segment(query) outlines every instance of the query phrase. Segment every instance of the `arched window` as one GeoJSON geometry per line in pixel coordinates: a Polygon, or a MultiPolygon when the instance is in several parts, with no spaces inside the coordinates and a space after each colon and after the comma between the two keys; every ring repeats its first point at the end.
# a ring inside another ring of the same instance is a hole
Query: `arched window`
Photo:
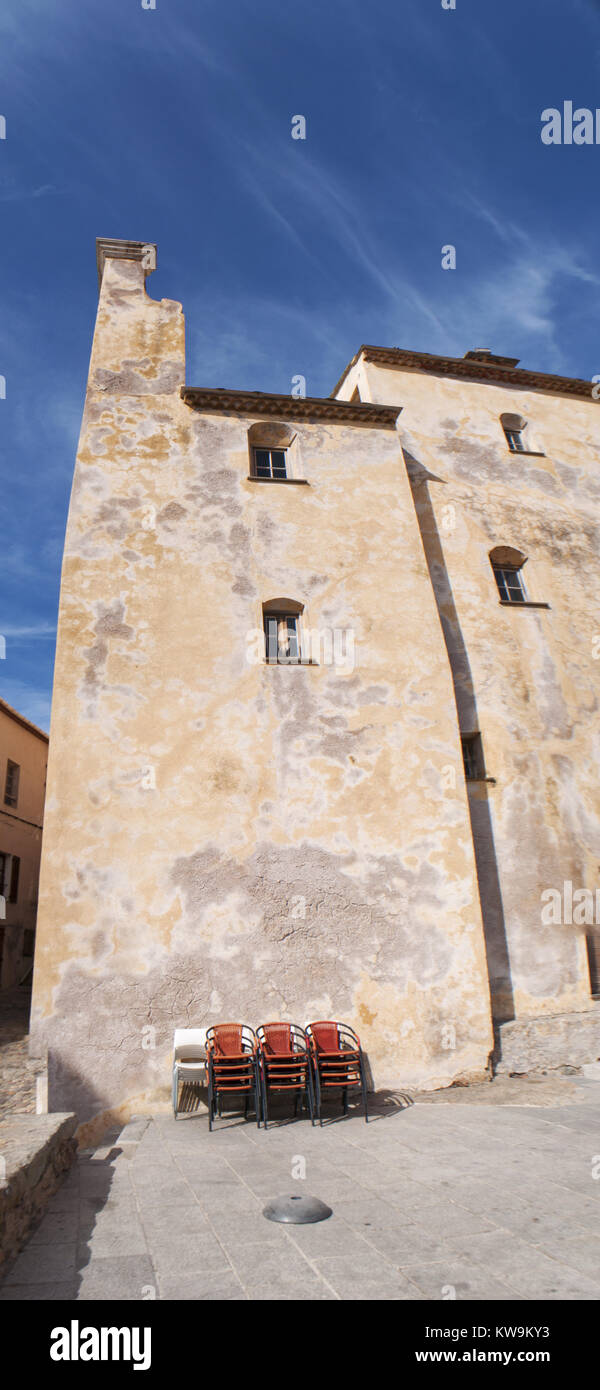
{"type": "Polygon", "coordinates": [[[508,446],[511,452],[530,452],[526,436],[527,424],[527,420],[518,414],[510,413],[505,413],[500,416],[500,420],[507,440],[508,446]]]}
{"type": "Polygon", "coordinates": [[[527,557],[521,552],[513,547],[503,546],[498,546],[491,551],[489,556],[496,581],[501,601],[505,603],[520,603],[527,602],[527,596],[522,575],[522,569],[526,562],[527,557]]]}
{"type": "Polygon", "coordinates": [[[282,481],[293,477],[293,465],[294,443],[296,439],[296,431],[284,423],[266,421],[253,424],[248,431],[248,438],[250,458],[250,477],[269,481],[282,481]]]}
{"type": "Polygon", "coordinates": [[[265,637],[265,653],[267,662],[271,664],[300,664],[302,660],[302,639],[301,618],[304,608],[303,603],[284,597],[270,600],[263,604],[263,622],[265,637]]]}

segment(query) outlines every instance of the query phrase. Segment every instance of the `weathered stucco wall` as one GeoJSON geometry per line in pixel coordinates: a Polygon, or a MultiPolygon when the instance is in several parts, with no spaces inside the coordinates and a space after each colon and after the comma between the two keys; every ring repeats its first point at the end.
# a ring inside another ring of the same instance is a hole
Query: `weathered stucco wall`
{"type": "Polygon", "coordinates": [[[181,306],[145,296],[141,264],[108,257],[106,263],[65,547],[52,725],[33,1015],[34,1034],[50,1046],[50,1108],[72,1106],[83,1120],[108,1109],[140,1108],[167,1094],[173,1028],[239,1017],[254,1025],[272,1018],[340,1017],[358,1027],[378,1085],[438,1085],[484,1072],[492,1043],[484,941],[451,677],[397,432],[331,419],[297,420],[296,465],[309,485],[264,485],[248,479],[248,429],[262,416],[194,410],[179,397],[185,374],[181,306]],[[353,635],[356,662],[282,668],[248,660],[264,602],[281,596],[302,602],[307,627],[353,635]]]}
{"type": "MultiPolygon", "coordinates": [[[[600,578],[600,405],[586,399],[361,363],[371,400],[402,405],[399,427],[417,511],[455,673],[462,732],[481,731],[487,772],[497,785],[478,783],[471,788],[488,941],[491,945],[492,991],[497,1019],[593,1008],[584,928],[569,924],[543,925],[541,893],[549,888],[597,889],[600,852],[598,681],[600,670],[594,600],[600,578]],[[528,557],[523,572],[529,599],[550,604],[549,608],[501,607],[488,553],[499,544],[516,548],[528,557]],[[510,453],[499,421],[505,411],[524,416],[540,456],[510,453]]],[[[344,395],[351,394],[354,370],[344,382],[344,395]]]]}

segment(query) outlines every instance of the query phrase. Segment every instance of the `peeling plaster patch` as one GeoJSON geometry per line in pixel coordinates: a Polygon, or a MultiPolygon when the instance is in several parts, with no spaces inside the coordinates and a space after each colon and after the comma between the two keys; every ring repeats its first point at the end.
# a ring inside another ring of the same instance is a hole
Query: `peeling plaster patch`
{"type": "Polygon", "coordinates": [[[93,380],[96,389],[112,394],[129,396],[171,394],[177,392],[184,383],[182,379],[181,365],[178,360],[153,364],[149,358],[139,360],[125,358],[118,371],[112,371],[105,368],[96,368],[93,380]],[[155,369],[153,376],[150,369],[154,365],[155,369]]]}
{"type": "Polygon", "coordinates": [[[158,515],[157,520],[161,522],[178,521],[188,514],[186,509],[174,501],[166,505],[158,515]]]}

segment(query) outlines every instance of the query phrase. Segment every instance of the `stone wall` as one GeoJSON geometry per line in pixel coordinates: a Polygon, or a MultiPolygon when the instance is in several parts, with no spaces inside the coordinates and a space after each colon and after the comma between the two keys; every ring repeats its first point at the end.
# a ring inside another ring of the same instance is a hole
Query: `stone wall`
{"type": "Polygon", "coordinates": [[[75,1114],[54,1114],[50,1115],[13,1115],[0,1122],[0,1268],[19,1251],[74,1161],[76,1150],[74,1135],[77,1123],[75,1114]]]}

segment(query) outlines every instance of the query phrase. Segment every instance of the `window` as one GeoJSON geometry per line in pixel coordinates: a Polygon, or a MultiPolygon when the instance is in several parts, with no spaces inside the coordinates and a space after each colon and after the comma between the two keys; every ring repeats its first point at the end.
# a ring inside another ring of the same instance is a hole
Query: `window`
{"type": "Polygon", "coordinates": [[[20,766],[8,759],[5,787],[4,801],[6,805],[16,806],[18,798],[19,778],[20,766]]]}
{"type": "Polygon", "coordinates": [[[524,603],[527,598],[520,569],[508,567],[500,567],[494,564],[493,568],[501,600],[505,602],[516,603],[524,603]]]}
{"type": "Polygon", "coordinates": [[[0,895],[12,903],[17,903],[18,893],[20,862],[20,858],[0,851],[0,895]]]}
{"type": "Polygon", "coordinates": [[[282,664],[298,663],[300,659],[300,640],[298,615],[278,613],[270,610],[264,616],[266,655],[267,661],[282,664]]]}
{"type": "Polygon", "coordinates": [[[505,603],[520,604],[529,602],[523,579],[522,570],[527,558],[522,552],[513,547],[507,546],[495,546],[489,555],[501,602],[505,603]]]}
{"type": "Polygon", "coordinates": [[[287,477],[286,460],[286,449],[263,449],[255,448],[254,453],[254,472],[256,477],[277,479],[287,477]]]}
{"type": "Polygon", "coordinates": [[[293,425],[283,421],[259,421],[250,426],[248,433],[249,467],[249,478],[269,482],[294,482],[303,481],[303,471],[300,456],[298,435],[293,425]]]}
{"type": "Polygon", "coordinates": [[[513,452],[525,452],[526,448],[522,430],[518,429],[510,429],[505,426],[505,433],[509,448],[513,452]]]}
{"type": "Polygon", "coordinates": [[[9,902],[16,903],[18,898],[19,875],[20,867],[20,858],[13,855],[11,858],[11,872],[9,896],[9,902]]]}
{"type": "Polygon", "coordinates": [[[481,737],[480,732],[461,736],[462,747],[465,775],[466,781],[483,780],[485,775],[481,737]]]}
{"type": "Polygon", "coordinates": [[[513,453],[521,453],[543,455],[543,449],[539,440],[533,438],[527,420],[519,414],[513,413],[504,413],[499,417],[509,449],[513,453]]]}

